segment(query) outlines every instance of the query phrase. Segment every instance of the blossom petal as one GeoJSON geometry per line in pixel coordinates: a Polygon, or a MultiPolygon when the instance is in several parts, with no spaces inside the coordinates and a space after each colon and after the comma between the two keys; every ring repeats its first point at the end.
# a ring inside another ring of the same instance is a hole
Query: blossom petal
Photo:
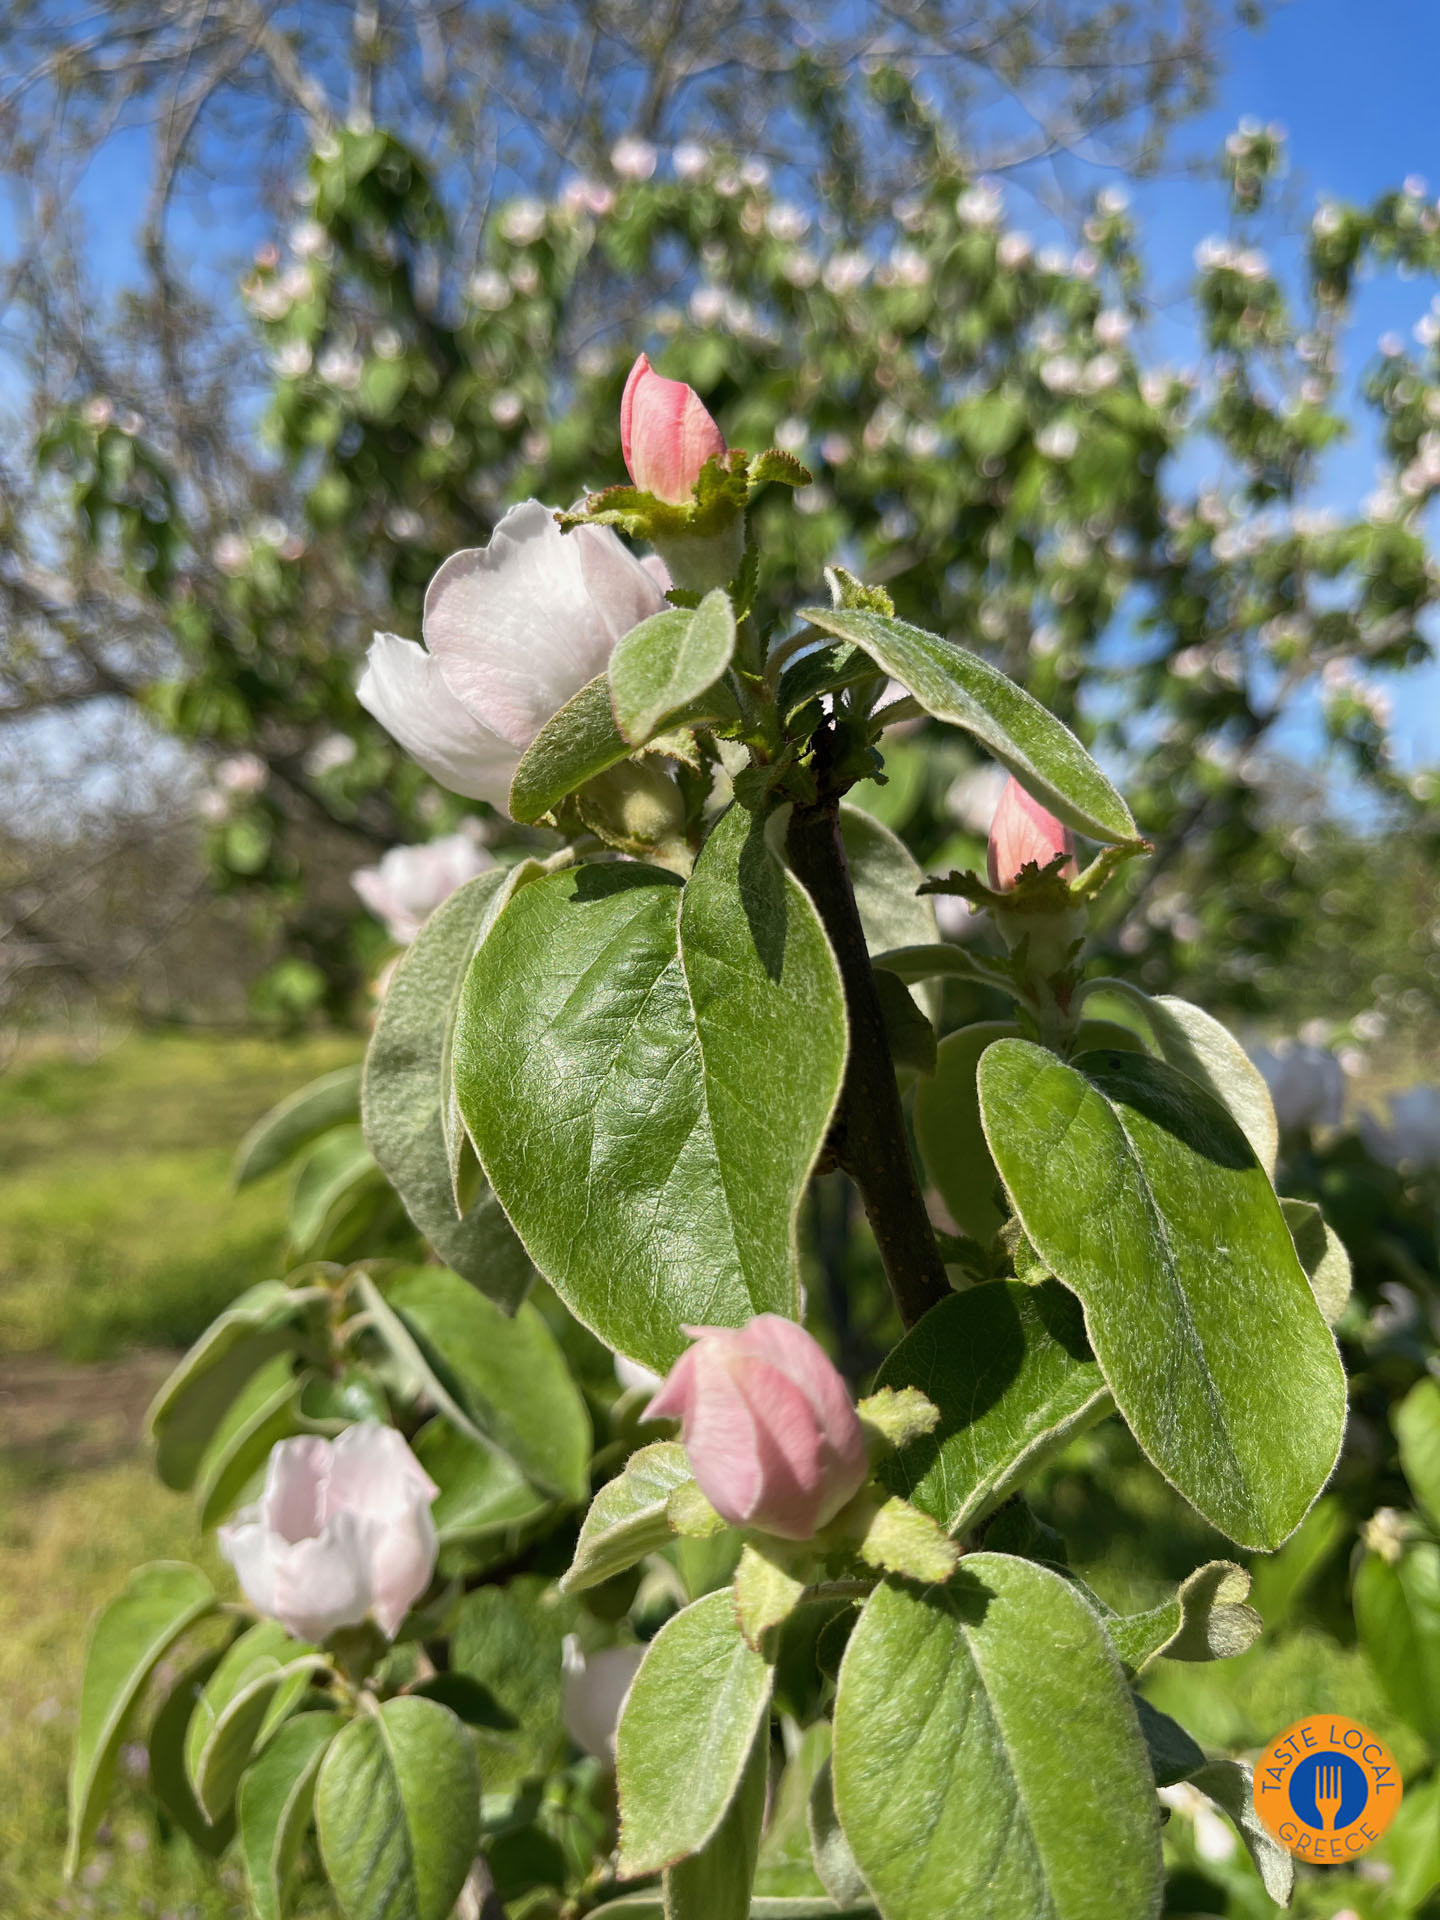
{"type": "Polygon", "coordinates": [[[242,1591],[253,1606],[264,1615],[273,1616],[275,1608],[275,1586],[270,1543],[276,1538],[260,1520],[258,1503],[240,1511],[231,1522],[218,1529],[218,1543],[220,1552],[233,1568],[242,1591]]]}
{"type": "Polygon", "coordinates": [[[322,1640],[340,1627],[359,1624],[371,1609],[369,1530],[362,1518],[348,1511],[335,1515],[318,1538],[303,1539],[288,1545],[272,1540],[270,1547],[274,1602],[269,1611],[292,1633],[301,1639],[322,1640]]]}
{"type": "Polygon", "coordinates": [[[410,1512],[417,1504],[428,1508],[440,1490],[420,1465],[400,1431],[374,1420],[348,1427],[333,1442],[324,1516],[326,1520],[347,1509],[386,1522],[410,1512]]]}
{"type": "Polygon", "coordinates": [[[284,1541],[294,1542],[316,1535],[323,1525],[325,1513],[325,1486],[330,1467],[331,1447],[329,1440],[309,1434],[283,1441],[271,1449],[259,1516],[265,1526],[284,1541]]]}
{"type": "Polygon", "coordinates": [[[468,798],[487,801],[502,811],[507,809],[510,784],[520,753],[491,728],[482,724],[453,696],[437,660],[417,644],[387,633],[376,633],[357,691],[359,700],[423,769],[450,791],[468,798]]]}
{"type": "MultiPolygon", "coordinates": [[[[625,617],[639,590],[615,568],[604,569],[599,591],[615,600],[593,597],[585,576],[581,543],[561,533],[551,509],[532,499],[505,514],[487,547],[458,552],[442,565],[426,591],[424,637],[456,699],[479,721],[523,753],[553,714],[605,668],[615,640],[635,621],[625,617]]],[[[651,581],[648,611],[663,603],[651,581]]]]}
{"type": "Polygon", "coordinates": [[[409,1610],[430,1584],[438,1554],[438,1537],[428,1498],[418,1498],[402,1513],[383,1521],[367,1522],[370,1601],[377,1623],[388,1638],[393,1638],[409,1610]]]}
{"type": "Polygon", "coordinates": [[[615,1733],[625,1697],[644,1657],[643,1647],[610,1647],[586,1656],[575,1635],[566,1635],[563,1652],[562,1722],[575,1743],[595,1758],[613,1765],[615,1733]]]}

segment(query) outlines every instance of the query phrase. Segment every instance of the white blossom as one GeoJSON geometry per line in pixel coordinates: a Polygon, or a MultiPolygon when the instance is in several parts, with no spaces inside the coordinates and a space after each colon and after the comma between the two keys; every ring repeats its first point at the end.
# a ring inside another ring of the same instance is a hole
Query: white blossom
{"type": "Polygon", "coordinates": [[[351,883],[365,906],[383,922],[392,939],[403,946],[412,942],[434,910],[460,886],[493,867],[493,859],[474,833],[460,831],[423,844],[389,848],[376,866],[359,869],[351,874],[351,883]]]}
{"type": "Polygon", "coordinates": [[[636,136],[626,136],[616,143],[610,154],[610,164],[617,175],[623,179],[638,182],[648,180],[654,173],[658,159],[657,149],[649,142],[636,136]]]}

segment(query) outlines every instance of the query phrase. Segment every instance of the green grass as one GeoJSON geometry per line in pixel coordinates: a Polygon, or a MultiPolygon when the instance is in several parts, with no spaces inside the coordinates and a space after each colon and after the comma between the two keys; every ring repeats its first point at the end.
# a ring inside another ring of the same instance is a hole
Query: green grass
{"type": "Polygon", "coordinates": [[[274,1271],[283,1238],[286,1179],[281,1174],[235,1196],[229,1189],[230,1160],[242,1134],[263,1111],[306,1081],[356,1058],[362,1046],[357,1036],[329,1035],[286,1041],[260,1036],[135,1034],[88,1062],[50,1052],[25,1057],[0,1078],[0,1354],[52,1351],[75,1360],[99,1360],[133,1346],[188,1344],[237,1291],[274,1271]]]}

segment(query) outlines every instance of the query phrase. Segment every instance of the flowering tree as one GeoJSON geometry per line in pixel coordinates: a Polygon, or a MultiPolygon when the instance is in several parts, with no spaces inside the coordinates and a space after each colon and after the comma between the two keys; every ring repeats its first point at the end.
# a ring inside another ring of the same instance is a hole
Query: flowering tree
{"type": "Polygon", "coordinates": [[[621,438],[630,477],[562,511],[527,502],[438,568],[424,597],[423,641],[377,636],[358,697],[438,781],[559,835],[558,850],[489,867],[452,890],[409,945],[380,1008],[360,1090],[364,1140],[434,1259],[318,1261],[243,1295],[190,1351],[152,1410],[161,1477],[198,1490],[246,1597],[226,1602],[190,1567],[146,1567],[99,1619],[86,1670],[72,1785],[72,1858],[94,1833],[126,1727],[151,1674],[183,1642],[192,1659],[153,1717],[150,1779],[173,1819],[212,1852],[236,1840],[260,1920],[288,1912],[298,1874],[322,1872],[347,1920],[451,1914],[693,1916],[1159,1915],[1164,1897],[1158,1789],[1187,1781],[1237,1823],[1275,1900],[1289,1897],[1291,1863],[1250,1814],[1248,1775],[1139,1697],[1135,1679],[1158,1658],[1205,1661],[1244,1651],[1260,1630],[1239,1565],[1209,1561],[1145,1613],[1118,1615],[1073,1574],[1022,1490],[1059,1448],[1112,1412],[1185,1502],[1240,1549],[1273,1552],[1301,1526],[1338,1459],[1346,1384],[1331,1327],[1349,1280],[1318,1210],[1276,1197],[1278,1123],[1264,1079],[1211,1015],[1096,971],[1089,927],[1117,873],[1150,853],[1121,794],[1061,720],[975,652],[898,616],[888,590],[832,565],[826,602],[788,601],[789,495],[817,484],[791,452],[729,448],[693,391],[637,361],[624,389],[621,438]],[[962,735],[1005,773],[985,871],[925,875],[896,836],[846,800],[918,715],[962,735]],[[809,1183],[839,1168],[861,1193],[893,1304],[889,1350],[860,1402],[804,1324],[796,1217],[809,1183]],[[1009,1011],[935,1038],[933,988],[978,981],[1009,1011]],[[999,931],[992,956],[937,938],[933,901],[962,900],[999,931]]]}

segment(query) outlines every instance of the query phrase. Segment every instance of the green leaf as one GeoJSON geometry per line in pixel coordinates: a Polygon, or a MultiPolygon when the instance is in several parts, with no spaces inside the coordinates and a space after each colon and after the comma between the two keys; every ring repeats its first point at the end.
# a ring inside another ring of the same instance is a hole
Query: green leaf
{"type": "MultiPolygon", "coordinates": [[[[749,1908],[750,1920],[877,1920],[876,1909],[870,1904],[842,1907],[823,1897],[762,1896],[754,1899],[749,1908]]],[[[667,1920],[663,1896],[658,1890],[625,1895],[591,1911],[590,1920],[667,1920]]]]}
{"type": "Polygon", "coordinates": [[[592,778],[629,757],[632,749],[616,727],[607,674],[600,674],[583,688],[549,720],[521,758],[512,780],[509,799],[510,816],[520,824],[531,824],[550,812],[566,796],[592,778]]]}
{"type": "Polygon", "coordinates": [[[787,1618],[799,1601],[807,1582],[787,1542],[763,1538],[745,1542],[736,1568],[733,1589],[735,1615],[747,1644],[759,1651],[764,1633],[787,1618]]]}
{"type": "Polygon", "coordinates": [[[724,590],[716,589],[707,594],[694,611],[676,608],[663,611],[639,623],[619,639],[610,658],[608,673],[613,710],[621,735],[636,748],[679,718],[691,703],[706,693],[727,671],[734,651],[736,635],[734,611],[724,590]]]}
{"type": "MultiPolygon", "coordinates": [[[[1012,1022],[990,1021],[974,1023],[948,1034],[938,1047],[935,1073],[916,1090],[915,1131],[925,1168],[959,1230],[985,1247],[1008,1219],[999,1175],[986,1140],[980,1114],[977,1074],[979,1059],[993,1040],[1017,1035],[1019,1030],[1012,1022]]],[[[1077,1034],[1077,1051],[1106,1045],[1143,1052],[1143,1042],[1111,1023],[1086,1021],[1077,1034]]]]}
{"type": "Polygon", "coordinates": [[[1157,1709],[1141,1695],[1136,1695],[1134,1701],[1156,1788],[1173,1785],[1190,1778],[1205,1765],[1204,1751],[1177,1721],[1157,1709]]]}
{"type": "Polygon", "coordinates": [[[323,1863],[346,1920],[447,1920],[471,1867],[480,1837],[480,1782],[472,1740],[456,1717],[434,1701],[401,1696],[351,1722],[329,1747],[321,1767],[314,1802],[323,1863]]]}
{"type": "Polygon", "coordinates": [[[1435,1773],[1424,1783],[1407,1791],[1390,1827],[1372,1856],[1392,1868],[1391,1895],[1400,1914],[1409,1915],[1419,1911],[1428,1897],[1440,1883],[1440,1773],[1435,1773]]]}
{"type": "Polygon", "coordinates": [[[1440,1749],[1440,1546],[1424,1540],[1407,1543],[1394,1560],[1374,1552],[1366,1554],[1354,1576],[1352,1599],[1359,1639],[1395,1712],[1435,1747],[1440,1749]]]}
{"type": "Polygon", "coordinates": [[[756,1734],[738,1787],[717,1829],[705,1846],[664,1873],[665,1920],[748,1920],[757,1857],[765,1811],[769,1753],[768,1725],[762,1724],[756,1734]]]}
{"type": "MultiPolygon", "coordinates": [[[[840,811],[841,837],[868,950],[874,956],[892,949],[935,943],[938,937],[932,898],[918,893],[926,875],[899,837],[880,821],[858,807],[842,804],[840,811]]],[[[939,1012],[933,995],[915,997],[933,1015],[939,1012]]]]}
{"type": "MultiPolygon", "coordinates": [[[[824,1897],[826,1890],[816,1872],[812,1854],[809,1814],[811,1795],[819,1769],[829,1757],[831,1730],[828,1720],[819,1719],[786,1737],[786,1760],[774,1787],[771,1810],[756,1860],[754,1894],[764,1897],[824,1897]]],[[[813,1656],[813,1641],[806,1635],[813,1656]]]]}
{"type": "Polygon", "coordinates": [[[1202,1515],[1243,1546],[1274,1549],[1294,1530],[1324,1485],[1338,1455],[1346,1408],[1344,1374],[1267,1176],[1230,1112],[1175,1069],[1147,1057],[1115,1051],[1086,1054],[1069,1066],[1029,1042],[1010,1038],[993,1044],[980,1063],[979,1086],[986,1135],[1026,1234],[1050,1270],[1081,1298],[1090,1341],[1121,1412],[1148,1456],[1202,1515]]]}
{"type": "Polygon", "coordinates": [[[1070,731],[1029,694],[983,660],[954,643],[893,618],[862,610],[805,608],[800,615],[821,630],[862,647],[883,671],[900,681],[929,713],[970,733],[1038,799],[1066,824],[1104,843],[1132,843],[1139,835],[1126,803],[1070,731]]]}
{"type": "Polygon", "coordinates": [[[278,1281],[266,1281],[243,1292],[192,1347],[160,1389],[147,1414],[147,1425],[156,1443],[156,1469],[163,1483],[178,1492],[190,1489],[206,1451],[229,1406],[253,1375],[279,1353],[308,1353],[320,1358],[312,1323],[329,1296],[321,1289],[289,1289],[278,1281]]]}
{"type": "Polygon", "coordinates": [[[463,1673],[483,1685],[516,1724],[511,1732],[480,1730],[475,1735],[486,1794],[501,1792],[552,1769],[565,1737],[561,1722],[563,1640],[575,1616],[563,1598],[558,1605],[552,1580],[527,1574],[504,1585],[485,1585],[466,1595],[457,1607],[451,1633],[451,1671],[463,1673]]]}
{"type": "Polygon", "coordinates": [[[1401,1465],[1412,1491],[1436,1528],[1440,1530],[1440,1383],[1428,1376],[1421,1379],[1391,1413],[1390,1418],[1398,1441],[1401,1465]]]}
{"type": "Polygon", "coordinates": [[[1229,1030],[1199,1007],[1174,996],[1150,996],[1126,981],[1104,981],[1104,992],[1122,995],[1142,1013],[1162,1058],[1212,1094],[1234,1116],[1267,1173],[1273,1180],[1278,1152],[1278,1126],[1269,1089],[1262,1075],[1229,1030]]]}
{"type": "Polygon", "coordinates": [[[231,1177],[237,1190],[278,1168],[312,1140],[336,1126],[354,1121],[359,1117],[361,1070],[359,1064],[343,1067],[304,1086],[265,1114],[246,1135],[236,1154],[231,1177]]]}
{"type": "Polygon", "coordinates": [[[1353,1536],[1353,1523],[1344,1505],[1335,1494],[1325,1494],[1315,1503],[1301,1525],[1279,1552],[1259,1561],[1253,1566],[1253,1604],[1272,1630],[1287,1618],[1297,1601],[1337,1553],[1343,1542],[1348,1548],[1353,1536]]]}
{"type": "Polygon", "coordinates": [[[326,1663],[313,1647],[295,1640],[277,1622],[264,1620],[247,1630],[226,1651],[196,1704],[186,1731],[184,1766],[203,1815],[214,1822],[230,1807],[241,1775],[252,1755],[291,1712],[308,1687],[312,1674],[326,1663]]]}
{"type": "Polygon", "coordinates": [[[852,644],[840,642],[818,645],[798,655],[780,674],[778,697],[782,718],[788,724],[806,705],[820,697],[875,678],[878,669],[864,650],[852,644]]]}
{"type": "Polygon", "coordinates": [[[449,1400],[463,1410],[469,1435],[481,1434],[502,1451],[534,1485],[575,1503],[586,1498],[592,1433],[586,1405],[553,1335],[534,1305],[522,1305],[512,1318],[445,1267],[425,1267],[396,1271],[383,1282],[384,1299],[424,1357],[431,1376],[443,1382],[449,1400]]]}
{"type": "Polygon", "coordinates": [[[883,1502],[874,1516],[858,1549],[860,1558],[870,1566],[928,1584],[939,1584],[949,1579],[959,1560],[959,1550],[933,1517],[897,1496],[883,1502]]]}
{"type": "Polygon", "coordinates": [[[379,1009],[365,1062],[362,1113],[366,1140],[417,1228],[448,1266],[509,1311],[519,1304],[534,1272],[491,1190],[482,1183],[462,1215],[454,1200],[451,1160],[444,1115],[450,1097],[449,1054],[454,1015],[466,971],[476,947],[517,884],[514,871],[482,874],[459,889],[436,909],[400,961],[379,1009]]]}
{"type": "Polygon", "coordinates": [[[940,1914],[984,1914],[988,1920],[1114,1920],[1143,1920],[1159,1913],[1163,1881],[1154,1786],[1132,1696],[1100,1624],[1086,1603],[1059,1575],[1027,1561],[979,1552],[967,1558],[947,1588],[922,1592],[888,1580],[869,1599],[848,1644],[840,1675],[834,1721],[834,1790],[843,1832],[886,1920],[933,1920],[940,1914]]]}
{"type": "Polygon", "coordinates": [[[518,1720],[496,1698],[491,1689],[469,1674],[447,1671],[436,1674],[409,1689],[414,1696],[438,1701],[467,1725],[495,1731],[511,1731],[519,1725],[518,1720]]]}
{"type": "Polygon", "coordinates": [[[980,1056],[993,1041],[1019,1033],[1014,1024],[987,1020],[948,1033],[938,1046],[935,1072],[918,1086],[914,1112],[915,1132],[924,1166],[959,1231],[985,1246],[995,1237],[1007,1218],[998,1174],[981,1126],[976,1076],[980,1056]]]}
{"type": "Polygon", "coordinates": [[[238,1812],[242,1854],[251,1901],[258,1920],[285,1920],[290,1910],[289,1885],[313,1809],[317,1776],[325,1753],[345,1722],[338,1714],[320,1711],[300,1714],[281,1729],[241,1782],[238,1795],[238,1812]]]}
{"type": "Polygon", "coordinates": [[[440,1490],[431,1510],[442,1545],[456,1539],[477,1539],[507,1532],[541,1516],[551,1503],[527,1482],[513,1462],[490,1446],[478,1444],[441,1416],[429,1421],[415,1436],[411,1446],[419,1462],[440,1490]]]}
{"type": "Polygon", "coordinates": [[[184,1767],[184,1742],[189,1719],[204,1687],[223,1656],[215,1650],[200,1658],[182,1675],[156,1713],[148,1741],[148,1787],[166,1813],[205,1855],[217,1859],[228,1847],[235,1834],[234,1808],[229,1808],[218,1822],[211,1823],[198,1805],[184,1767]]]}
{"type": "Polygon", "coordinates": [[[929,1016],[917,1006],[910,990],[894,975],[882,969],[874,969],[874,980],[887,1043],[896,1071],[904,1069],[923,1075],[934,1073],[937,1047],[934,1027],[929,1016]]]}
{"type": "Polygon", "coordinates": [[[666,1509],[671,1493],[693,1479],[684,1446],[671,1440],[646,1445],[630,1456],[623,1470],[597,1492],[582,1526],[570,1566],[560,1581],[562,1591],[576,1592],[601,1583],[668,1544],[674,1536],[666,1509]]]}
{"type": "Polygon", "coordinates": [[[311,1146],[297,1171],[290,1202],[288,1225],[289,1240],[296,1256],[303,1259],[322,1246],[332,1213],[363,1183],[375,1174],[376,1164],[358,1123],[332,1128],[311,1146]]]}
{"type": "Polygon", "coordinates": [[[873,957],[876,965],[894,973],[908,984],[949,977],[964,978],[1015,995],[1015,988],[993,964],[981,961],[961,947],[951,943],[904,946],[876,953],[873,957]]]}
{"type": "Polygon", "coordinates": [[[877,1377],[878,1387],[918,1387],[940,1411],[939,1423],[880,1464],[882,1481],[955,1534],[968,1529],[998,1505],[1076,1432],[1110,1410],[1106,1382],[1088,1347],[1081,1313],[1073,1297],[1053,1281],[1034,1287],[1016,1281],[995,1281],[954,1293],[931,1309],[888,1356],[877,1377]]]}
{"type": "Polygon", "coordinates": [[[1235,1826],[1271,1899],[1283,1907],[1289,1905],[1294,1883],[1294,1859],[1270,1834],[1258,1817],[1253,1804],[1251,1767],[1242,1762],[1223,1758],[1209,1763],[1192,1776],[1192,1784],[1223,1811],[1235,1826]]]}
{"type": "Polygon", "coordinates": [[[578,867],[533,883],[515,898],[476,957],[466,983],[454,1053],[462,1113],[488,1176],[534,1261],[576,1315],[610,1346],[664,1372],[685,1347],[684,1323],[742,1325],[758,1311],[798,1312],[797,1209],[840,1091],[846,1045],[843,995],[835,962],[808,896],[773,857],[761,828],[736,806],[715,827],[683,891],[671,875],[636,864],[578,867]]]}
{"type": "Polygon", "coordinates": [[[748,1760],[767,1713],[773,1674],[764,1659],[747,1645],[738,1626],[731,1592],[726,1588],[698,1600],[668,1621],[652,1642],[627,1697],[617,1733],[617,1772],[621,1815],[620,1874],[625,1878],[655,1872],[699,1851],[716,1832],[742,1782],[748,1760]]]}
{"type": "Polygon", "coordinates": [[[307,1380],[295,1374],[287,1356],[280,1355],[259,1370],[232,1403],[200,1466],[197,1492],[200,1525],[207,1530],[222,1522],[239,1502],[247,1486],[264,1467],[275,1444],[307,1430],[300,1413],[300,1399],[307,1380]]]}
{"type": "Polygon", "coordinates": [[[1299,1257],[1326,1323],[1332,1327],[1337,1324],[1349,1300],[1352,1283],[1351,1262],[1343,1242],[1325,1220],[1319,1206],[1305,1200],[1282,1198],[1281,1207],[1299,1257]]]}
{"type": "Polygon", "coordinates": [[[809,1802],[808,1820],[815,1871],[826,1890],[837,1904],[843,1906],[865,1901],[868,1890],[835,1811],[832,1761],[828,1753],[816,1775],[809,1802]]]}
{"type": "Polygon", "coordinates": [[[101,1816],[113,1782],[116,1760],[131,1710],[151,1672],[182,1634],[212,1610],[216,1602],[209,1581],[196,1569],[179,1563],[157,1562],[136,1571],[121,1594],[104,1608],[92,1631],[82,1681],[78,1723],[69,1782],[69,1833],[65,1870],[72,1877],[101,1816]]]}
{"type": "Polygon", "coordinates": [[[1172,1598],[1140,1614],[1108,1617],[1105,1626],[1127,1672],[1136,1676],[1158,1657],[1187,1661],[1205,1661],[1234,1657],[1245,1652],[1262,1630],[1261,1616],[1245,1603],[1251,1584],[1249,1572],[1231,1562],[1216,1561],[1197,1569],[1180,1584],[1172,1598]]]}

